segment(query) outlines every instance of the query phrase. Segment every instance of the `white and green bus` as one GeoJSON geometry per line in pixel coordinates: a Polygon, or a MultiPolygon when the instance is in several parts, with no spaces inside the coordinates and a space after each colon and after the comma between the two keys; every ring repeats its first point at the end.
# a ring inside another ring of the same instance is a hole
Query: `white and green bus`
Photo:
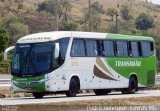
{"type": "Polygon", "coordinates": [[[35,98],[42,98],[46,93],[62,92],[66,93],[67,96],[72,97],[76,96],[80,90],[93,90],[96,95],[104,95],[111,92],[113,90],[120,90],[123,94],[128,93],[132,94],[136,92],[140,87],[145,87],[154,85],[155,81],[156,69],[156,55],[154,41],[152,37],[135,36],[116,34],[104,33],[84,32],[63,31],[59,31],[55,32],[50,32],[40,33],[28,35],[19,39],[16,44],[16,46],[10,47],[6,49],[4,55],[7,60],[7,52],[15,48],[14,54],[12,59],[11,68],[12,79],[11,80],[11,89],[15,92],[24,92],[33,93],[35,98]]]}

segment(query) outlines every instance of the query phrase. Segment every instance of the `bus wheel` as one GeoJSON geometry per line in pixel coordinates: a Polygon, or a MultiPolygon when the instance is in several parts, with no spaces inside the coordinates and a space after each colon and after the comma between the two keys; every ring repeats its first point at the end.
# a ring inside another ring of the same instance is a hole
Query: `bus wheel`
{"type": "Polygon", "coordinates": [[[130,94],[134,94],[137,90],[137,86],[138,88],[137,84],[138,84],[136,79],[134,78],[136,77],[131,77],[129,83],[129,92],[130,94]]]}
{"type": "Polygon", "coordinates": [[[136,81],[135,77],[131,77],[129,81],[129,88],[127,89],[122,89],[122,94],[134,94],[137,90],[138,86],[137,79],[136,81]]]}
{"type": "Polygon", "coordinates": [[[103,89],[96,89],[94,90],[93,90],[96,95],[106,95],[111,92],[111,90],[103,89]]]}
{"type": "Polygon", "coordinates": [[[69,97],[75,97],[77,94],[79,90],[79,81],[75,80],[77,79],[72,78],[70,82],[69,91],[66,92],[66,96],[69,97]]]}
{"type": "Polygon", "coordinates": [[[45,93],[41,93],[37,92],[39,93],[33,93],[33,96],[37,99],[43,98],[44,94],[45,93]]]}

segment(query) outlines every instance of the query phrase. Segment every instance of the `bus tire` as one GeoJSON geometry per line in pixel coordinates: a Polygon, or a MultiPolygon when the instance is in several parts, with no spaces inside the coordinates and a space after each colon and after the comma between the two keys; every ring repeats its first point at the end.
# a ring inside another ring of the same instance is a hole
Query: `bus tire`
{"type": "Polygon", "coordinates": [[[137,81],[135,77],[131,77],[129,81],[129,94],[134,94],[137,90],[138,85],[137,81]]]}
{"type": "Polygon", "coordinates": [[[35,98],[38,99],[43,98],[44,94],[45,93],[41,93],[40,92],[36,93],[32,93],[35,98]]]}
{"type": "Polygon", "coordinates": [[[69,97],[76,97],[76,96],[79,91],[79,81],[76,80],[78,79],[73,78],[70,80],[69,91],[66,92],[66,96],[69,97]]]}
{"type": "Polygon", "coordinates": [[[122,94],[133,94],[137,91],[138,87],[138,85],[137,81],[135,77],[131,77],[129,81],[129,88],[125,89],[122,89],[122,94]]]}
{"type": "Polygon", "coordinates": [[[96,95],[106,95],[111,92],[111,90],[103,89],[96,89],[94,90],[93,90],[96,95]]]}

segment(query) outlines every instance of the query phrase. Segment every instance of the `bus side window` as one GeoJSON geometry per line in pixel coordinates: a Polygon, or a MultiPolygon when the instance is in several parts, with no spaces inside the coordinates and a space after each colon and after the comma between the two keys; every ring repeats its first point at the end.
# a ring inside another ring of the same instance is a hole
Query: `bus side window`
{"type": "Polygon", "coordinates": [[[100,52],[100,44],[98,40],[93,40],[89,39],[87,40],[86,41],[86,46],[87,56],[90,57],[97,57],[101,55],[100,52]]]}
{"type": "Polygon", "coordinates": [[[143,56],[142,53],[142,49],[141,42],[138,42],[139,55],[142,56],[143,56]]]}
{"type": "Polygon", "coordinates": [[[62,65],[64,62],[66,55],[66,53],[67,51],[70,38],[64,38],[59,40],[60,48],[60,54],[58,60],[59,58],[58,63],[60,65],[62,65]]]}
{"type": "Polygon", "coordinates": [[[74,39],[72,44],[71,55],[73,57],[84,57],[85,55],[85,44],[83,39],[74,39]]]}
{"type": "Polygon", "coordinates": [[[132,55],[131,53],[132,57],[139,57],[140,55],[140,49],[138,47],[138,42],[136,41],[131,41],[130,44],[131,51],[132,55]]]}
{"type": "Polygon", "coordinates": [[[153,42],[150,42],[150,50],[152,54],[154,50],[154,47],[153,42]]]}
{"type": "Polygon", "coordinates": [[[113,57],[114,55],[114,46],[113,41],[109,41],[105,40],[104,42],[103,40],[103,55],[107,57],[113,57]]]}
{"type": "Polygon", "coordinates": [[[128,43],[128,53],[131,58],[133,55],[131,42],[130,40],[128,43]]]}
{"type": "Polygon", "coordinates": [[[127,57],[128,56],[128,52],[127,41],[116,41],[115,44],[115,52],[116,56],[121,57],[127,57]]]}
{"type": "Polygon", "coordinates": [[[142,46],[141,44],[142,52],[143,57],[148,57],[152,55],[153,53],[153,43],[151,42],[145,41],[143,41],[141,42],[142,46]]]}

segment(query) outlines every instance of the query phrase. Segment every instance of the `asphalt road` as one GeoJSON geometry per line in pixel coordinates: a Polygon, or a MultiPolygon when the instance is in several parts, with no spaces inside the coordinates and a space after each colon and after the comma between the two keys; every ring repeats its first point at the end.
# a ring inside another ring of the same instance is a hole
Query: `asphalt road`
{"type": "Polygon", "coordinates": [[[0,74],[0,90],[9,89],[11,85],[10,82],[11,82],[10,77],[11,79],[11,75],[7,74],[0,74]]]}
{"type": "Polygon", "coordinates": [[[0,79],[10,79],[11,77],[11,75],[9,74],[0,74],[0,79]]]}
{"type": "Polygon", "coordinates": [[[64,102],[74,101],[78,101],[91,100],[89,101],[95,100],[110,99],[127,98],[132,98],[147,97],[156,96],[160,96],[160,90],[150,90],[148,91],[140,91],[135,94],[128,94],[122,95],[121,92],[113,92],[110,94],[103,96],[96,96],[93,94],[80,94],[76,97],[67,97],[64,95],[50,96],[46,96],[42,99],[35,99],[31,97],[21,98],[1,98],[0,101],[0,105],[13,105],[28,104],[32,104],[47,103],[64,102]]]}

